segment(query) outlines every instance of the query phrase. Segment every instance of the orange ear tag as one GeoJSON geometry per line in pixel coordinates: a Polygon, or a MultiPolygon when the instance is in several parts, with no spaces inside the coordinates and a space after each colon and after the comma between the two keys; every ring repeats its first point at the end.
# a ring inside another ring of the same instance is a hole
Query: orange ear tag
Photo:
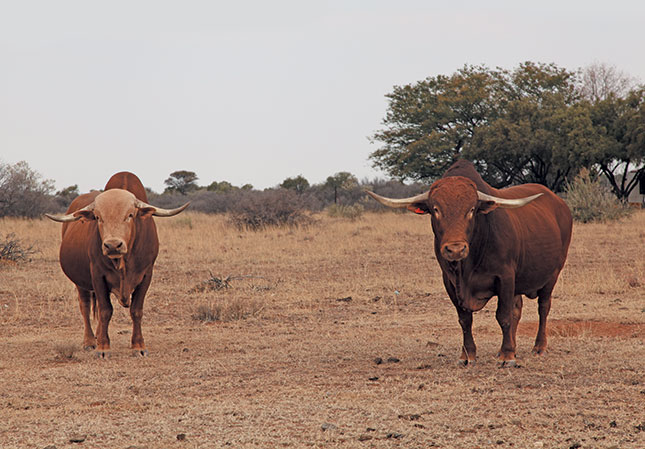
{"type": "Polygon", "coordinates": [[[426,212],[420,208],[416,208],[414,211],[414,213],[419,214],[425,214],[426,212]]]}

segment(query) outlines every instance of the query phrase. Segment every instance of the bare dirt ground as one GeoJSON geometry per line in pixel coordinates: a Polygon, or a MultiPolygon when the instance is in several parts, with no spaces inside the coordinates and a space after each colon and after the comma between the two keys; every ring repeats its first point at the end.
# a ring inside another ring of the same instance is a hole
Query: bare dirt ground
{"type": "Polygon", "coordinates": [[[0,240],[10,232],[39,250],[29,262],[0,264],[0,448],[274,448],[279,447],[362,448],[507,448],[645,448],[645,210],[620,223],[576,225],[569,259],[555,291],[549,330],[549,351],[544,357],[531,354],[537,319],[537,302],[526,299],[518,336],[518,368],[498,369],[495,358],[502,337],[494,316],[495,298],[475,318],[474,332],[479,358],[476,366],[456,366],[462,338],[456,314],[441,284],[428,217],[388,213],[367,215],[354,222],[320,215],[316,224],[305,229],[273,229],[262,232],[239,232],[222,217],[188,213],[158,221],[162,248],[145,307],[143,331],[150,354],[147,358],[134,358],[128,348],[131,329],[128,312],[117,304],[111,325],[112,357],[103,361],[82,350],[82,326],[74,289],[57,264],[61,225],[49,221],[0,220],[0,240]],[[215,278],[228,278],[228,288],[209,290],[215,278]]]}

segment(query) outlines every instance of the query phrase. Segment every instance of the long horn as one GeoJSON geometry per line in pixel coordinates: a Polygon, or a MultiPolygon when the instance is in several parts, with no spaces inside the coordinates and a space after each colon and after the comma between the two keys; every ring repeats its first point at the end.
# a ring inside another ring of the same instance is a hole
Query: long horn
{"type": "Polygon", "coordinates": [[[413,197],[398,199],[393,199],[384,197],[367,190],[365,192],[380,203],[386,206],[394,208],[405,208],[409,206],[414,203],[425,202],[428,198],[428,192],[423,193],[413,197]]]}
{"type": "Polygon", "coordinates": [[[188,207],[191,203],[189,202],[177,208],[173,209],[165,209],[150,205],[142,201],[137,200],[136,205],[137,208],[150,208],[154,209],[153,215],[160,217],[170,217],[178,214],[188,207]]]}
{"type": "Polygon", "coordinates": [[[45,213],[44,215],[48,218],[54,221],[63,223],[76,221],[82,218],[82,215],[77,212],[84,211],[92,211],[94,208],[94,204],[93,202],[90,204],[69,214],[61,215],[56,215],[45,213]]]}
{"type": "Polygon", "coordinates": [[[509,199],[501,198],[489,195],[479,191],[477,191],[478,199],[482,201],[491,201],[496,203],[499,207],[506,208],[518,208],[523,206],[538,198],[540,196],[544,194],[542,193],[523,198],[509,199]]]}

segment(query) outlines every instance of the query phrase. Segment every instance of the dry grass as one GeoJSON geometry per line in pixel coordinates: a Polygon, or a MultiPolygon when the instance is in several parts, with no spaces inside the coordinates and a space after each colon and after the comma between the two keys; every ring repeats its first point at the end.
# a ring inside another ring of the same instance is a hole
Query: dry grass
{"type": "Polygon", "coordinates": [[[61,226],[45,220],[0,220],[0,236],[12,233],[41,250],[28,263],[0,266],[0,439],[0,448],[69,447],[72,436],[84,435],[83,448],[128,447],[255,447],[386,448],[390,447],[645,448],[645,256],[645,212],[639,212],[619,223],[576,225],[569,259],[556,290],[551,314],[550,351],[544,358],[530,355],[537,320],[536,301],[526,300],[518,337],[518,369],[497,370],[494,357],[502,338],[494,317],[495,300],[474,318],[480,360],[477,366],[465,369],[455,366],[462,338],[456,315],[442,287],[432,247],[433,240],[427,216],[366,213],[356,221],[319,214],[317,224],[303,229],[270,229],[260,232],[239,231],[223,217],[189,213],[173,218],[158,220],[161,250],[146,303],[143,330],[150,353],[149,358],[132,358],[128,349],[131,327],[128,312],[117,305],[110,328],[113,351],[110,361],[96,360],[91,353],[81,351],[82,327],[74,288],[57,265],[61,226]],[[197,286],[212,278],[229,279],[229,288],[198,290],[197,286]],[[200,311],[219,319],[196,319],[200,311]]]}

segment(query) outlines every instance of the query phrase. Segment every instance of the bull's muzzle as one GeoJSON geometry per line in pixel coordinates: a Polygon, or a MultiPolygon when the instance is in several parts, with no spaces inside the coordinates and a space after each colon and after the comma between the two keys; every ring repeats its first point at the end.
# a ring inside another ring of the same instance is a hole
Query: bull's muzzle
{"type": "Polygon", "coordinates": [[[102,249],[104,255],[110,258],[117,258],[121,257],[127,253],[127,244],[122,239],[116,238],[108,238],[103,241],[103,245],[102,249]]]}
{"type": "Polygon", "coordinates": [[[450,242],[442,245],[441,249],[441,253],[444,258],[449,261],[459,261],[464,259],[468,256],[469,252],[469,245],[465,242],[450,242]]]}

